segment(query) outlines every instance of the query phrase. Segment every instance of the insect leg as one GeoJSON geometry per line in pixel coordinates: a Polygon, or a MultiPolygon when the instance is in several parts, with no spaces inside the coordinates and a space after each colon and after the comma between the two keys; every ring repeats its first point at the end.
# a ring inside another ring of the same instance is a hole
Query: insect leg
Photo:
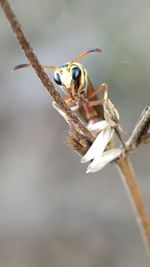
{"type": "MultiPolygon", "coordinates": [[[[68,96],[64,98],[64,100],[66,103],[74,113],[76,111],[79,109],[79,106],[75,105],[72,104],[74,104],[71,98],[71,97],[68,96]]],[[[63,118],[64,116],[64,118],[68,123],[68,119],[65,112],[61,109],[55,101],[54,102],[53,100],[52,105],[58,112],[63,118]]]]}
{"type": "Polygon", "coordinates": [[[108,85],[105,83],[103,83],[99,85],[94,91],[90,93],[88,98],[90,99],[94,96],[101,92],[103,90],[105,90],[104,95],[104,100],[107,100],[108,98],[108,85]]]}
{"type": "Polygon", "coordinates": [[[74,105],[74,102],[73,102],[71,97],[69,96],[68,96],[64,98],[64,100],[68,106],[69,106],[71,110],[75,112],[76,111],[80,108],[79,107],[78,105],[74,105]]]}
{"type": "Polygon", "coordinates": [[[103,104],[104,100],[97,99],[99,100],[94,100],[89,102],[88,105],[89,106],[91,107],[103,104]]]}
{"type": "Polygon", "coordinates": [[[70,96],[66,96],[64,99],[64,100],[68,106],[74,105],[73,104],[73,102],[71,97],[70,96]]]}

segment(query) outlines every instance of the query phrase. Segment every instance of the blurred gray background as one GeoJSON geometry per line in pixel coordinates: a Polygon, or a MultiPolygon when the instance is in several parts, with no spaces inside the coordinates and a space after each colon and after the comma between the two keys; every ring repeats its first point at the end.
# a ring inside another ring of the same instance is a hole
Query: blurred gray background
{"type": "MultiPolygon", "coordinates": [[[[85,267],[149,267],[148,261],[132,210],[120,177],[114,164],[109,166],[100,172],[89,175],[85,173],[87,165],[80,165],[80,157],[65,145],[65,134],[68,126],[52,107],[51,99],[32,70],[28,68],[12,74],[10,69],[16,65],[27,61],[15,38],[7,21],[1,11],[0,18],[0,216],[0,267],[48,267],[74,267],[78,266],[85,267]]],[[[104,82],[109,83],[111,100],[119,107],[122,124],[127,133],[127,138],[144,107],[149,104],[150,96],[149,90],[150,84],[150,0],[144,0],[94,0],[90,2],[83,0],[65,0],[59,1],[49,0],[39,1],[41,0],[23,1],[15,0],[11,2],[18,17],[41,62],[45,64],[61,65],[88,48],[99,47],[103,49],[103,54],[91,54],[80,60],[85,66],[94,85],[104,82]]],[[[137,178],[148,211],[150,212],[149,146],[142,146],[131,158],[137,174],[137,178]]],[[[52,77],[52,73],[48,74],[52,77]]]]}

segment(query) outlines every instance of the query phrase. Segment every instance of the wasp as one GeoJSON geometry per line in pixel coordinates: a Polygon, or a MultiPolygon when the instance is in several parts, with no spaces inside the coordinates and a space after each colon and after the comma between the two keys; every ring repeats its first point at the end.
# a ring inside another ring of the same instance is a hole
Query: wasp
{"type": "MultiPolygon", "coordinates": [[[[93,52],[102,52],[101,48],[95,48],[89,49],[84,51],[74,58],[69,62],[64,64],[60,67],[56,66],[43,65],[42,67],[54,71],[54,80],[62,89],[65,92],[66,96],[64,100],[71,109],[79,112],[82,118],[87,122],[101,120],[105,119],[104,118],[103,101],[108,99],[108,87],[106,83],[102,83],[96,88],[94,88],[90,80],[86,70],[78,61],[86,55],[93,52]],[[97,94],[101,92],[104,89],[104,100],[98,98],[97,94]]],[[[20,64],[13,68],[13,71],[26,67],[32,67],[31,64],[20,64]]]]}

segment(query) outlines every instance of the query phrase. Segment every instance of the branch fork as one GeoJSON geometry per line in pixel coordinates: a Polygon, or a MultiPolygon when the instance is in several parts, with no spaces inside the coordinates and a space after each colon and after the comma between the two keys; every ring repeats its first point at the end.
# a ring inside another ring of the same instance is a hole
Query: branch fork
{"type": "MultiPolygon", "coordinates": [[[[72,137],[72,138],[67,140],[78,150],[81,155],[85,155],[94,140],[94,137],[84,124],[83,124],[70,108],[67,106],[63,99],[54,87],[47,75],[44,71],[23,31],[15,15],[11,6],[7,0],[0,0],[0,4],[2,9],[10,24],[15,34],[18,41],[30,63],[33,68],[44,86],[53,98],[55,102],[58,106],[66,115],[66,117],[70,124],[70,129],[69,138],[72,137]]],[[[116,164],[119,166],[119,170],[123,179],[126,188],[129,194],[136,216],[137,221],[146,244],[149,252],[150,250],[150,224],[147,212],[145,208],[144,203],[139,190],[130,160],[127,155],[134,151],[141,144],[150,142],[150,132],[148,131],[150,124],[150,107],[147,107],[143,112],[132,133],[130,137],[121,150],[120,158],[115,159],[116,164]]],[[[120,135],[119,129],[117,124],[114,131],[118,131],[119,135],[120,135]]]]}

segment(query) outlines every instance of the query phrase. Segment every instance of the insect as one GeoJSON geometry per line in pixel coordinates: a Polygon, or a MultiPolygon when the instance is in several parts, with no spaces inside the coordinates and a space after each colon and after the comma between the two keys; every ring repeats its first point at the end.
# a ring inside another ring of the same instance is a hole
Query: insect
{"type": "MultiPolygon", "coordinates": [[[[54,71],[54,81],[62,88],[66,95],[64,100],[71,109],[79,112],[81,116],[86,122],[93,121],[102,120],[104,119],[103,100],[98,98],[97,94],[103,90],[105,91],[104,96],[105,101],[108,97],[108,87],[106,83],[101,83],[95,90],[89,78],[86,69],[77,61],[86,55],[93,52],[102,52],[101,48],[95,48],[93,49],[86,50],[81,53],[72,60],[65,64],[60,67],[55,66],[43,65],[43,68],[49,69],[54,71]]],[[[14,67],[13,71],[26,67],[32,67],[31,64],[21,64],[14,67]]]]}

